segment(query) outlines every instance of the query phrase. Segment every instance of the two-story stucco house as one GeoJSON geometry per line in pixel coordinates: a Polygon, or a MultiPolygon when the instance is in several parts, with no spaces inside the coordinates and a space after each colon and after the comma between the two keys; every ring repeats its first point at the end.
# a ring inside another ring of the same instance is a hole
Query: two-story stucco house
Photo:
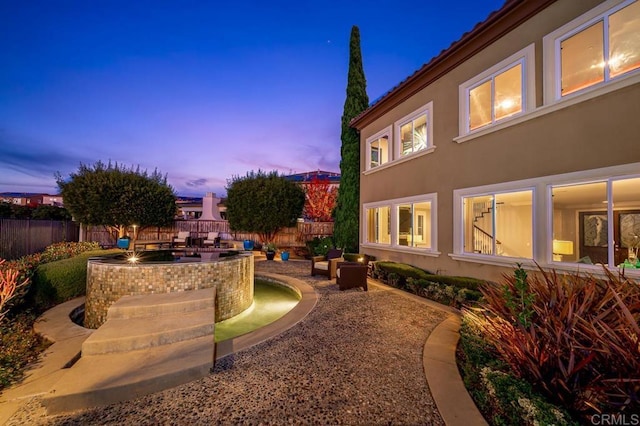
{"type": "MultiPolygon", "coordinates": [[[[561,270],[602,272],[602,263],[615,271],[634,253],[633,247],[640,245],[640,0],[511,0],[351,121],[361,134],[361,252],[443,273],[498,280],[502,273],[512,273],[515,263],[561,270]]],[[[640,278],[640,271],[627,261],[626,273],[640,278]]]]}

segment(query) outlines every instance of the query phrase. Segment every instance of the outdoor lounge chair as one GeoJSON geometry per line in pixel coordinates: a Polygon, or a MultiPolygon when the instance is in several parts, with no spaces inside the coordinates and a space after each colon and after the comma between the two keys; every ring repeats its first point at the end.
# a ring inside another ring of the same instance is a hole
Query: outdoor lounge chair
{"type": "Polygon", "coordinates": [[[190,238],[190,232],[188,231],[179,231],[177,236],[173,237],[172,239],[171,246],[174,247],[182,246],[186,247],[188,245],[190,238]]]}
{"type": "Polygon", "coordinates": [[[206,239],[203,242],[203,246],[212,246],[219,249],[220,245],[221,237],[219,236],[219,232],[209,232],[206,239]]]}
{"type": "Polygon", "coordinates": [[[338,285],[340,290],[344,290],[353,288],[362,287],[364,291],[368,291],[367,280],[367,276],[368,266],[365,264],[357,262],[337,262],[336,278],[336,282],[338,285]]]}
{"type": "Polygon", "coordinates": [[[311,270],[311,276],[320,275],[326,275],[328,278],[330,280],[336,277],[337,263],[344,260],[342,257],[342,250],[336,249],[330,249],[326,256],[316,256],[312,257],[311,270]]]}

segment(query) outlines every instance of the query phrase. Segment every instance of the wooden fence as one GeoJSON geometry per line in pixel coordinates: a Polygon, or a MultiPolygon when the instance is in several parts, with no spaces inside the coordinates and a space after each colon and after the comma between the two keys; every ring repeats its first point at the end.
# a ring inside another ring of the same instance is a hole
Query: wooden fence
{"type": "Polygon", "coordinates": [[[54,243],[65,241],[73,241],[77,242],[79,239],[79,227],[77,223],[69,221],[41,220],[24,219],[0,219],[0,258],[10,260],[41,251],[46,247],[54,243]]]}
{"type": "MultiPolygon", "coordinates": [[[[246,239],[259,241],[257,234],[245,233],[231,231],[227,221],[189,220],[176,220],[172,226],[166,227],[151,227],[140,230],[129,228],[126,234],[140,241],[149,241],[154,240],[169,241],[181,231],[189,231],[192,238],[205,238],[209,232],[219,232],[223,239],[242,240],[246,239]]],[[[305,245],[307,241],[317,237],[324,237],[333,235],[333,222],[298,222],[296,227],[285,228],[278,233],[275,242],[278,247],[300,247],[305,245]]],[[[95,241],[104,246],[114,246],[117,240],[104,226],[90,226],[85,229],[83,236],[83,241],[95,241]]]]}

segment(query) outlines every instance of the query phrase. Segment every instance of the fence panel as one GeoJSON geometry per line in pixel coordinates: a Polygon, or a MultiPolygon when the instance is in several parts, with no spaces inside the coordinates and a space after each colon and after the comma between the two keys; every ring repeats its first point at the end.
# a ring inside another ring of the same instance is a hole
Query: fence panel
{"type": "Polygon", "coordinates": [[[10,260],[41,251],[46,247],[54,243],[65,241],[78,241],[79,235],[79,226],[75,222],[67,221],[43,220],[21,219],[0,219],[0,258],[6,259],[10,260]]]}
{"type": "MultiPolygon", "coordinates": [[[[224,239],[243,240],[247,239],[259,242],[258,234],[230,231],[228,221],[190,220],[175,220],[173,225],[168,227],[151,227],[141,230],[137,230],[137,241],[143,241],[158,240],[169,241],[181,231],[189,231],[192,238],[205,238],[209,232],[219,232],[224,239]]],[[[318,237],[325,237],[333,234],[333,222],[299,222],[296,226],[282,229],[275,238],[276,245],[280,247],[297,247],[304,246],[308,240],[318,237]]],[[[95,241],[104,246],[115,246],[117,240],[104,226],[88,226],[83,238],[87,241],[95,241]]],[[[130,226],[127,230],[127,235],[134,237],[134,228],[130,226]]]]}

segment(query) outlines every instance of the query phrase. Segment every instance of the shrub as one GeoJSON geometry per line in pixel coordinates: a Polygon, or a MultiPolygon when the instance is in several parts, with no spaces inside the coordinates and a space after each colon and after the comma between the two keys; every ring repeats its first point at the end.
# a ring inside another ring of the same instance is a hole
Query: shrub
{"type": "Polygon", "coordinates": [[[114,253],[121,253],[121,250],[115,249],[111,250],[102,250],[85,252],[74,257],[40,265],[37,269],[34,275],[31,293],[30,295],[36,307],[39,311],[47,309],[52,306],[82,295],[86,294],[87,261],[89,257],[114,253]]]}
{"type": "Polygon", "coordinates": [[[335,247],[333,237],[329,236],[324,238],[315,237],[311,240],[307,242],[307,246],[309,253],[313,256],[326,256],[329,250],[335,247]]]}
{"type": "Polygon", "coordinates": [[[637,284],[621,275],[616,276],[604,268],[605,278],[597,278],[592,275],[569,274],[563,275],[542,270],[532,277],[527,277],[519,267],[515,276],[504,276],[502,285],[488,285],[481,288],[486,304],[480,309],[465,312],[465,317],[475,325],[517,376],[525,379],[555,402],[566,407],[586,420],[590,415],[600,412],[640,412],[640,289],[637,284]]]}
{"type": "Polygon", "coordinates": [[[35,314],[31,313],[22,313],[15,317],[8,317],[8,321],[0,325],[0,390],[5,388],[21,379],[23,376],[25,367],[29,364],[35,362],[38,358],[41,351],[49,345],[46,341],[37,335],[34,331],[32,326],[35,319],[35,314]]]}
{"type": "Polygon", "coordinates": [[[522,425],[578,425],[565,410],[552,404],[541,395],[535,392],[529,383],[512,375],[507,365],[498,357],[494,347],[487,343],[469,321],[463,318],[457,355],[458,366],[461,372],[465,385],[482,413],[491,424],[498,425],[509,425],[513,424],[522,425]]]}
{"type": "MultiPolygon", "coordinates": [[[[20,271],[10,268],[0,269],[0,324],[8,311],[9,303],[16,295],[16,292],[22,287],[26,286],[29,279],[19,280],[20,271]]],[[[5,259],[0,259],[0,265],[5,263],[5,259]]]]}
{"type": "MultiPolygon", "coordinates": [[[[441,282],[424,279],[418,279],[408,278],[406,281],[406,288],[411,292],[418,295],[438,302],[444,304],[456,307],[460,307],[466,304],[480,300],[481,294],[479,291],[473,290],[463,287],[458,287],[455,285],[448,285],[441,282]]],[[[457,278],[455,277],[442,277],[445,278],[457,278]]],[[[454,279],[450,282],[456,282],[454,279]]],[[[439,276],[431,276],[434,277],[441,277],[439,276]]]]}

